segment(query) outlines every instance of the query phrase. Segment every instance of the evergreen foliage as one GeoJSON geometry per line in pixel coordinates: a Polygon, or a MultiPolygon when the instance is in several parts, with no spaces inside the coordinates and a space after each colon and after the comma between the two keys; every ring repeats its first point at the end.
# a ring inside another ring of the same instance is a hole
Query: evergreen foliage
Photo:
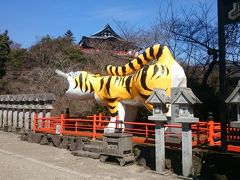
{"type": "Polygon", "coordinates": [[[4,33],[0,34],[0,80],[5,74],[5,64],[9,59],[10,48],[11,42],[8,35],[8,31],[6,30],[4,33]]]}

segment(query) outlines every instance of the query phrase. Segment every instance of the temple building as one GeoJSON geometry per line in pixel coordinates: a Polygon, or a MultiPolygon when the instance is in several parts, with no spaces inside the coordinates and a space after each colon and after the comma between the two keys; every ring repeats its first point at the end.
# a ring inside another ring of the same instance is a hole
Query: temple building
{"type": "Polygon", "coordinates": [[[126,55],[133,56],[139,50],[136,45],[135,46],[133,42],[130,42],[125,40],[121,37],[107,24],[102,30],[92,35],[88,36],[83,36],[80,42],[79,43],[80,48],[86,53],[94,53],[103,51],[107,51],[117,55],[126,55]]]}

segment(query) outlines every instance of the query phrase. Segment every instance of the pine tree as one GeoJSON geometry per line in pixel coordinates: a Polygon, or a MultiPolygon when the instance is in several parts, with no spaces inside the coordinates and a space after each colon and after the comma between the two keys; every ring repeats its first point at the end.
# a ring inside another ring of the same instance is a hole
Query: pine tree
{"type": "Polygon", "coordinates": [[[0,80],[5,74],[5,64],[7,60],[8,62],[10,50],[10,46],[11,42],[8,35],[8,31],[6,30],[4,33],[0,34],[0,80]]]}

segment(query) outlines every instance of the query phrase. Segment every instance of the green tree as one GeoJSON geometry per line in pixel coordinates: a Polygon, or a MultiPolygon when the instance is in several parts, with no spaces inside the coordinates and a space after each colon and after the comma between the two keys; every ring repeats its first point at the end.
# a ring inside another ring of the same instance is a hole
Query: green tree
{"type": "Polygon", "coordinates": [[[8,37],[8,32],[7,29],[4,33],[0,34],[0,80],[5,74],[5,64],[8,60],[9,59],[10,47],[11,42],[9,36],[8,37]]]}
{"type": "Polygon", "coordinates": [[[74,39],[73,34],[71,30],[67,30],[67,32],[65,34],[65,38],[67,38],[72,44],[74,41],[74,39]]]}

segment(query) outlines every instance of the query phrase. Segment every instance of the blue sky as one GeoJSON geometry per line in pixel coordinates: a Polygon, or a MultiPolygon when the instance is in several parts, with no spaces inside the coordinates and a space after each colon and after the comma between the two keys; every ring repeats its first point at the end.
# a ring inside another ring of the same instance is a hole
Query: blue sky
{"type": "MultiPolygon", "coordinates": [[[[115,25],[114,20],[121,21],[126,21],[133,26],[147,28],[154,22],[158,14],[160,5],[165,9],[170,1],[171,0],[150,0],[146,1],[140,0],[87,0],[29,0],[6,0],[1,2],[0,11],[0,32],[8,30],[11,39],[16,42],[22,44],[22,47],[28,47],[35,43],[42,37],[48,34],[53,37],[57,37],[62,35],[69,29],[72,31],[77,42],[78,42],[83,35],[89,35],[99,31],[107,24],[110,24],[115,30],[115,25]]],[[[196,9],[199,1],[195,0],[186,0],[182,1],[178,0],[172,0],[173,6],[176,12],[180,12],[181,8],[188,9],[194,6],[196,9]]],[[[217,0],[201,0],[206,2],[209,4],[213,4],[213,9],[215,9],[217,0]]]]}

